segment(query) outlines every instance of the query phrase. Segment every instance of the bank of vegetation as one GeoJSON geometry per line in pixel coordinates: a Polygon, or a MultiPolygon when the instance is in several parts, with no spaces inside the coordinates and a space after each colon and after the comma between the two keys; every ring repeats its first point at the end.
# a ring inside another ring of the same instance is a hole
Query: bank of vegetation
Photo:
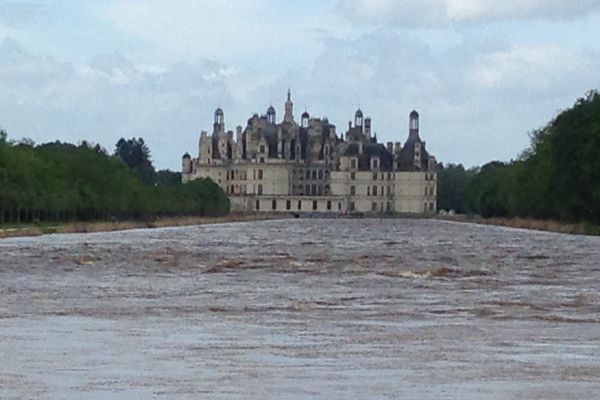
{"type": "Polygon", "coordinates": [[[521,220],[553,221],[558,225],[577,227],[576,232],[600,234],[600,216],[600,92],[593,91],[576,101],[574,106],[562,112],[543,128],[531,133],[531,145],[516,159],[510,162],[491,162],[479,168],[466,169],[459,165],[439,166],[439,209],[456,211],[460,213],[473,214],[500,221],[521,220]]]}
{"type": "Polygon", "coordinates": [[[226,195],[216,184],[209,180],[199,180],[182,185],[180,174],[166,170],[156,172],[150,159],[150,152],[142,139],[122,139],[117,143],[114,154],[110,154],[99,146],[84,142],[78,145],[57,142],[38,145],[26,140],[15,142],[8,140],[6,132],[0,130],[0,225],[60,223],[76,221],[102,221],[141,220],[179,216],[222,216],[229,212],[229,201],[226,195]]]}

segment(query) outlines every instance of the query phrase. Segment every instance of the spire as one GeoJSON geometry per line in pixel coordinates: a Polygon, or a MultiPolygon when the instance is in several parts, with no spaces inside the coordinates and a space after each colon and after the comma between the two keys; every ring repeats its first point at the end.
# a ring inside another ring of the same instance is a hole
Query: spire
{"type": "Polygon", "coordinates": [[[290,124],[294,122],[293,109],[293,103],[291,99],[291,93],[290,89],[288,89],[287,96],[287,100],[285,104],[285,108],[284,121],[286,123],[290,123],[290,124]]]}

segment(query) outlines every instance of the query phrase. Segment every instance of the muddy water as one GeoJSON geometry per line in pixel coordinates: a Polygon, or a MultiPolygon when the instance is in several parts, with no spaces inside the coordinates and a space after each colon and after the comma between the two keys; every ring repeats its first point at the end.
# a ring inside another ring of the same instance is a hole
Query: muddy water
{"type": "Polygon", "coordinates": [[[0,240],[0,399],[328,399],[443,398],[466,399],[598,399],[600,385],[600,239],[423,220],[291,220],[98,234],[0,240]]]}

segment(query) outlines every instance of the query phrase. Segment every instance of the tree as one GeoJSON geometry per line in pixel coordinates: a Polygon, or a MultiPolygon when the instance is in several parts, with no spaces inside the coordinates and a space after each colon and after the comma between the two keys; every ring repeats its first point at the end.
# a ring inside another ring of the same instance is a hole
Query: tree
{"type": "Polygon", "coordinates": [[[155,171],[150,158],[150,150],[142,138],[137,139],[138,138],[127,139],[121,138],[116,145],[115,152],[115,156],[119,157],[126,164],[145,182],[148,183],[154,182],[155,176],[155,171]]]}
{"type": "Polygon", "coordinates": [[[468,206],[466,195],[467,190],[477,171],[471,169],[466,171],[462,164],[455,165],[451,164],[446,166],[439,164],[437,169],[438,179],[438,188],[437,193],[438,209],[448,211],[453,210],[458,213],[463,214],[471,211],[468,206]]]}

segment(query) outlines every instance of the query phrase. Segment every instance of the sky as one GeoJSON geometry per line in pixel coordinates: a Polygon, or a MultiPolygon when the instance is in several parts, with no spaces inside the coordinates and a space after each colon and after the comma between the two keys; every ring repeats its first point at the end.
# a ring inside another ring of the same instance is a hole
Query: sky
{"type": "Polygon", "coordinates": [[[408,115],[414,108],[421,114],[421,135],[430,153],[443,163],[461,163],[468,167],[516,158],[529,144],[529,132],[542,127],[587,92],[600,86],[600,0],[242,0],[96,0],[0,1],[0,125],[12,139],[29,138],[38,143],[58,140],[76,143],[83,140],[99,144],[112,152],[119,138],[143,137],[150,148],[155,167],[179,170],[184,152],[196,156],[200,131],[211,129],[215,108],[223,107],[228,130],[245,124],[254,113],[264,113],[272,103],[282,119],[287,89],[291,89],[297,118],[305,110],[317,117],[328,117],[342,133],[359,106],[371,118],[379,141],[405,141],[408,136],[408,115]]]}

